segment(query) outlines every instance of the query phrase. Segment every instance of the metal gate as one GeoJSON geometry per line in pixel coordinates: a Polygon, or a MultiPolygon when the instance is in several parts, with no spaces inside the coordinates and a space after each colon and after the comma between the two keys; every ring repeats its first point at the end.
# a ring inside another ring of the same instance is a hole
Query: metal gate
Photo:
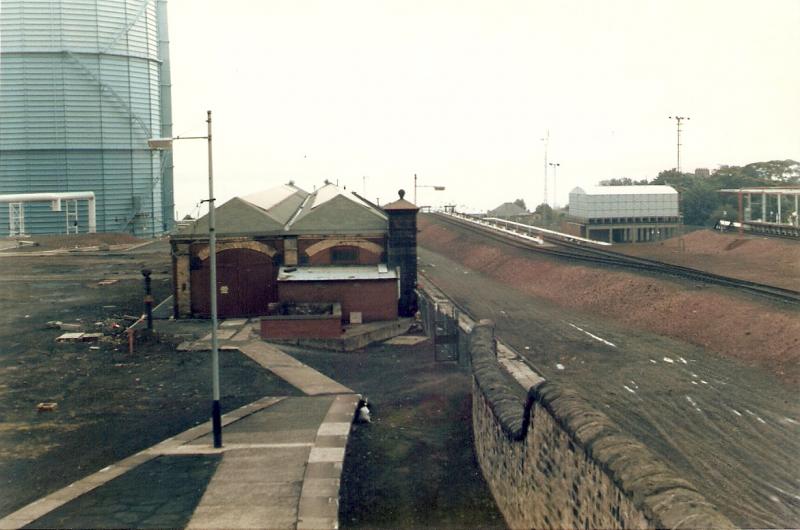
{"type": "Polygon", "coordinates": [[[446,303],[444,304],[434,304],[432,314],[432,324],[429,328],[433,339],[435,361],[439,362],[450,361],[457,362],[459,359],[459,311],[452,304],[446,303]]]}

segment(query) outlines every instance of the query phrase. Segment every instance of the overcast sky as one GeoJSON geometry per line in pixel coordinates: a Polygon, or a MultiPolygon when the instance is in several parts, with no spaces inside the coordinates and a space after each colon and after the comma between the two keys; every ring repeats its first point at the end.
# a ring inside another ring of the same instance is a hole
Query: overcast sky
{"type": "MultiPolygon", "coordinates": [[[[520,197],[533,207],[544,197],[544,137],[549,129],[549,160],[560,164],[555,185],[550,171],[549,201],[564,205],[570,189],[612,177],[651,178],[676,165],[676,126],[667,116],[689,116],[683,127],[682,170],[800,157],[800,2],[794,0],[600,0],[444,1],[169,0],[174,135],[204,133],[205,110],[213,110],[216,203],[293,180],[309,192],[328,178],[382,203],[394,200],[400,187],[413,199],[413,174],[418,173],[420,185],[446,185],[445,192],[420,187],[417,203],[427,205],[456,204],[469,211],[485,210],[520,197]]],[[[205,143],[188,141],[175,143],[175,192],[178,215],[197,212],[196,204],[208,193],[205,143]]]]}

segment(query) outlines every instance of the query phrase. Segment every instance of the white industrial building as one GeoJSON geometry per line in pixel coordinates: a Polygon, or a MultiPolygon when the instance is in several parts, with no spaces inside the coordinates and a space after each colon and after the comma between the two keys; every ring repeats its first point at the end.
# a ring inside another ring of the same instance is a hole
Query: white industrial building
{"type": "Polygon", "coordinates": [[[680,224],[678,192],[674,188],[664,185],[636,185],[632,186],[609,186],[577,187],[569,193],[569,215],[565,230],[575,235],[595,240],[615,243],[638,242],[659,240],[671,237],[675,234],[680,224]]]}

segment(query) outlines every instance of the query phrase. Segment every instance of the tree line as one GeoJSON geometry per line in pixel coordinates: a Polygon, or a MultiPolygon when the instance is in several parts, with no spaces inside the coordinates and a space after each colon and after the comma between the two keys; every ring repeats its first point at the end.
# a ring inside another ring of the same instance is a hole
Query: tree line
{"type": "MultiPolygon", "coordinates": [[[[652,180],[642,179],[616,178],[600,181],[601,186],[634,185],[670,185],[680,193],[681,207],[685,225],[710,225],[721,219],[736,220],[738,213],[738,200],[736,195],[719,193],[719,189],[735,189],[749,187],[767,187],[796,186],[800,185],[800,163],[794,160],[774,160],[770,161],[750,163],[744,166],[733,166],[723,165],[706,176],[680,172],[673,169],[662,171],[652,180]]],[[[783,212],[791,212],[794,208],[794,200],[784,196],[783,212]]]]}

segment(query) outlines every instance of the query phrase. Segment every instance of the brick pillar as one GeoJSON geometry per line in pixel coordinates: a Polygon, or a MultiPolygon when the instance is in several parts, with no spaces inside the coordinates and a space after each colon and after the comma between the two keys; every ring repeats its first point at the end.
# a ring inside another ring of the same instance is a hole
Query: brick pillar
{"type": "Polygon", "coordinates": [[[417,309],[416,289],[417,279],[417,255],[416,251],[417,239],[417,213],[419,209],[413,204],[403,199],[405,191],[399,190],[399,200],[384,206],[384,210],[389,217],[389,226],[387,250],[387,256],[388,266],[392,269],[399,269],[400,281],[400,296],[398,304],[398,312],[400,316],[407,317],[413,316],[417,309]]]}
{"type": "Polygon", "coordinates": [[[173,314],[175,318],[182,318],[191,317],[191,293],[189,244],[176,243],[172,242],[172,249],[173,273],[173,314]]]}

